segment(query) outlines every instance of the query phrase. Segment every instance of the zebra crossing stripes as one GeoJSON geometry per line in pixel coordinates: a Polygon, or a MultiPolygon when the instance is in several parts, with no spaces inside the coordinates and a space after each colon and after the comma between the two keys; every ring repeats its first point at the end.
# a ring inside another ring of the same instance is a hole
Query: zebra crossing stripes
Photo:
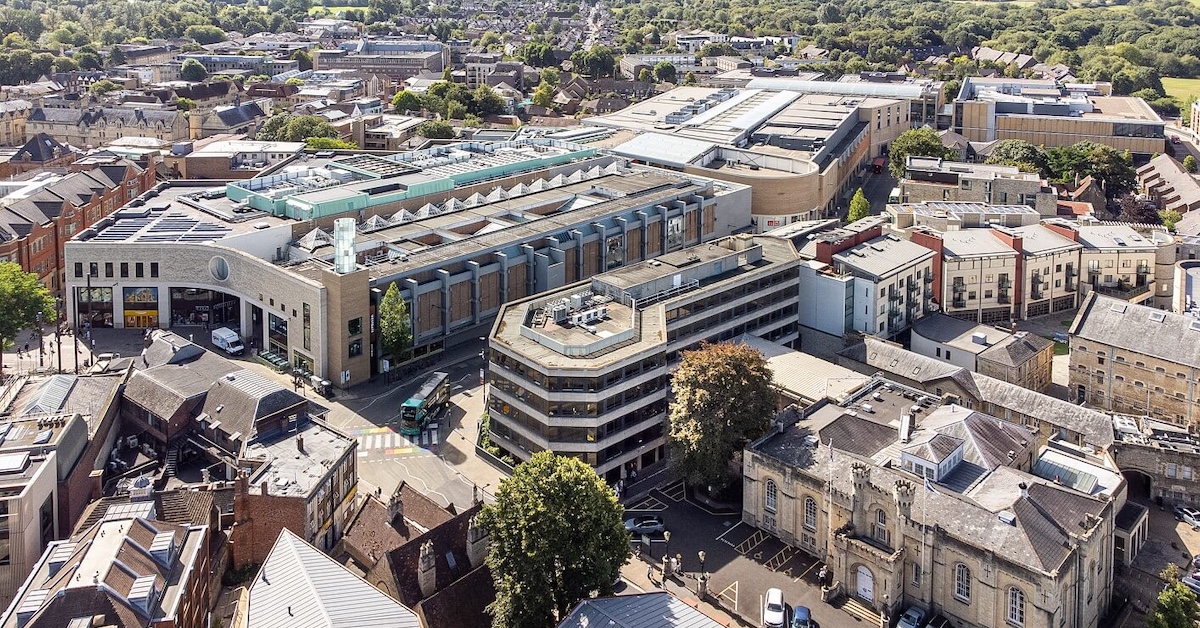
{"type": "Polygon", "coordinates": [[[439,440],[437,428],[431,424],[430,428],[415,436],[406,436],[387,428],[364,428],[353,431],[353,435],[359,440],[358,455],[364,457],[377,453],[387,456],[401,455],[411,453],[420,449],[436,449],[439,440]]]}

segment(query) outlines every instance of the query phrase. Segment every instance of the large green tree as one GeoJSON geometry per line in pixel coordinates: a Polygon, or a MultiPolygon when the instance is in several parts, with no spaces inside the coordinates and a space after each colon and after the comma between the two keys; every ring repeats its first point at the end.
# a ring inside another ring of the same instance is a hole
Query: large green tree
{"type": "Polygon", "coordinates": [[[200,82],[208,78],[208,73],[204,66],[196,59],[188,58],[182,64],[180,70],[180,78],[185,81],[194,82],[200,82]]]}
{"type": "Polygon", "coordinates": [[[225,41],[227,37],[225,31],[218,26],[210,25],[191,25],[186,28],[184,32],[184,36],[197,42],[202,45],[212,44],[225,41]]]}
{"type": "Polygon", "coordinates": [[[411,320],[407,303],[401,296],[397,285],[394,281],[386,291],[380,303],[379,310],[380,341],[385,354],[390,355],[394,362],[401,362],[407,355],[412,343],[412,333],[411,320]]]}
{"type": "Polygon", "coordinates": [[[852,197],[846,221],[849,224],[870,216],[870,203],[866,198],[862,188],[859,188],[852,197]]]}
{"type": "Polygon", "coordinates": [[[1040,173],[1044,176],[1048,176],[1048,158],[1045,150],[1026,141],[1017,139],[1006,139],[995,142],[985,163],[1015,166],[1023,171],[1040,173]]]}
{"type": "Polygon", "coordinates": [[[956,156],[953,150],[943,145],[941,140],[936,131],[928,127],[913,129],[901,134],[892,142],[889,153],[889,167],[892,174],[898,179],[902,179],[904,175],[907,156],[920,156],[952,159],[956,156]]]}
{"type": "Polygon", "coordinates": [[[610,487],[587,464],[575,458],[557,456],[552,452],[543,450],[515,468],[512,476],[500,482],[495,501],[483,508],[478,521],[491,537],[487,560],[498,597],[488,608],[495,628],[549,628],[558,624],[576,603],[597,590],[601,595],[611,595],[619,570],[629,557],[629,536],[622,523],[624,510],[610,487]]]}
{"type": "Polygon", "coordinates": [[[449,123],[442,121],[435,121],[429,120],[418,125],[417,132],[419,136],[431,139],[453,139],[455,136],[454,128],[449,123]]]}
{"type": "Polygon", "coordinates": [[[687,482],[724,487],[729,481],[728,467],[734,453],[750,441],[765,433],[773,416],[777,394],[771,372],[762,353],[744,344],[704,344],[699,350],[685,351],[671,382],[676,399],[670,407],[668,444],[671,450],[670,462],[687,482]]]}
{"type": "Polygon", "coordinates": [[[305,141],[311,138],[338,138],[338,133],[326,119],[318,116],[289,114],[284,113],[274,115],[267,119],[263,126],[256,135],[257,139],[267,141],[285,141],[296,142],[305,141]]]}
{"type": "Polygon", "coordinates": [[[411,91],[405,90],[401,90],[394,95],[392,102],[393,109],[395,113],[406,114],[413,112],[419,112],[422,108],[422,104],[420,96],[411,91]]]}
{"type": "Polygon", "coordinates": [[[658,82],[675,83],[677,78],[677,72],[675,66],[669,62],[664,60],[659,62],[654,66],[653,71],[654,77],[658,82]]]}
{"type": "MultiPolygon", "coordinates": [[[[43,324],[56,325],[58,320],[55,302],[48,289],[40,282],[35,274],[24,271],[19,264],[11,262],[0,262],[0,350],[9,346],[22,330],[31,328],[38,323],[39,313],[43,324]]],[[[4,356],[0,352],[0,367],[4,356]]]]}
{"type": "Polygon", "coordinates": [[[1179,568],[1172,563],[1159,576],[1168,581],[1158,598],[1146,624],[1148,628],[1195,628],[1197,621],[1200,617],[1197,606],[1197,596],[1179,580],[1179,568]]]}

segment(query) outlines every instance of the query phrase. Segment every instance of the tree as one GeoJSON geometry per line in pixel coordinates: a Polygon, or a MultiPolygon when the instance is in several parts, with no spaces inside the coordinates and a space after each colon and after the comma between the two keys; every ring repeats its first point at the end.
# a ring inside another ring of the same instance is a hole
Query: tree
{"type": "Polygon", "coordinates": [[[420,96],[408,90],[401,90],[394,95],[392,102],[393,109],[396,113],[405,114],[413,112],[419,112],[422,108],[420,96]]]}
{"type": "Polygon", "coordinates": [[[109,54],[108,61],[108,66],[117,66],[125,64],[127,61],[124,51],[118,46],[112,46],[109,54]]]}
{"type": "Polygon", "coordinates": [[[867,217],[870,215],[870,203],[866,198],[862,188],[859,188],[852,197],[847,218],[847,223],[852,223],[867,217]]]}
{"type": "Polygon", "coordinates": [[[184,61],[180,69],[180,76],[182,80],[193,82],[199,82],[203,81],[208,77],[208,73],[204,66],[196,59],[189,58],[184,61]]]}
{"type": "Polygon", "coordinates": [[[1185,171],[1191,174],[1195,174],[1197,171],[1197,161],[1193,155],[1189,154],[1184,159],[1182,163],[1183,167],[1185,171]]]}
{"type": "Polygon", "coordinates": [[[194,100],[186,97],[179,97],[176,101],[176,106],[177,110],[182,111],[189,111],[195,108],[196,104],[194,100]]]}
{"type": "Polygon", "coordinates": [[[1174,564],[1169,564],[1159,575],[1166,580],[1167,584],[1160,594],[1146,624],[1148,628],[1193,628],[1198,618],[1197,607],[1197,595],[1179,580],[1179,567],[1174,564]]]}
{"type": "Polygon", "coordinates": [[[898,136],[893,142],[889,154],[889,167],[893,175],[898,179],[903,179],[908,156],[921,156],[951,159],[955,156],[954,151],[944,146],[936,132],[928,127],[906,131],[898,136]]]}
{"type": "Polygon", "coordinates": [[[484,116],[500,114],[505,112],[506,106],[504,100],[492,87],[485,85],[480,85],[474,92],[474,107],[471,113],[480,116],[484,116]]]}
{"type": "Polygon", "coordinates": [[[1134,223],[1153,224],[1161,224],[1162,219],[1153,204],[1139,199],[1131,194],[1125,194],[1118,199],[1117,205],[1120,211],[1118,218],[1119,221],[1134,223]]]}
{"type": "MultiPolygon", "coordinates": [[[[39,282],[36,274],[25,272],[20,265],[12,262],[1,262],[0,267],[0,349],[7,348],[18,336],[21,331],[32,327],[39,322],[39,313],[44,324],[56,324],[58,320],[55,302],[46,286],[39,282]]],[[[0,354],[0,366],[2,366],[2,354],[0,354]]]]}
{"type": "Polygon", "coordinates": [[[620,567],[629,559],[629,535],[622,522],[624,510],[613,491],[593,469],[577,458],[556,456],[552,451],[541,451],[514,469],[513,475],[500,483],[494,503],[484,506],[477,521],[490,536],[490,546],[485,561],[491,571],[497,596],[488,609],[495,628],[544,628],[558,624],[577,602],[588,597],[592,591],[611,596],[620,567]]]}
{"type": "Polygon", "coordinates": [[[456,135],[453,127],[448,123],[444,121],[435,121],[431,120],[422,123],[418,126],[417,131],[418,135],[430,139],[452,139],[456,135]]]}
{"type": "Polygon", "coordinates": [[[319,137],[309,137],[305,141],[307,149],[320,150],[355,150],[360,147],[353,142],[342,140],[337,138],[319,137]]]}
{"type": "Polygon", "coordinates": [[[1049,172],[1048,165],[1048,158],[1045,150],[1026,141],[1015,139],[1006,139],[995,142],[986,163],[1015,166],[1024,171],[1041,173],[1044,177],[1049,172]]]}
{"type": "Polygon", "coordinates": [[[660,61],[654,66],[653,71],[655,79],[659,82],[670,83],[675,83],[677,76],[676,67],[668,61],[660,61]]]}
{"type": "Polygon", "coordinates": [[[652,82],[653,78],[652,73],[650,69],[643,66],[639,71],[636,80],[642,82],[652,82]]]}
{"type": "Polygon", "coordinates": [[[686,481],[722,487],[728,483],[728,467],[734,453],[742,448],[745,443],[764,434],[774,413],[776,395],[771,374],[762,353],[743,344],[720,343],[704,345],[696,351],[686,351],[672,379],[675,401],[670,408],[668,442],[672,452],[670,460],[686,481]]]}
{"type": "Polygon", "coordinates": [[[555,67],[546,67],[541,70],[539,77],[541,83],[545,83],[551,85],[552,87],[559,85],[561,78],[560,72],[555,67]]]}
{"type": "Polygon", "coordinates": [[[96,70],[101,69],[103,65],[102,60],[98,53],[82,50],[73,54],[73,58],[80,68],[88,70],[96,70]]]}
{"type": "Polygon", "coordinates": [[[532,100],[533,104],[548,108],[553,105],[554,89],[549,83],[541,82],[533,94],[532,100]]]}
{"type": "Polygon", "coordinates": [[[291,55],[291,59],[298,61],[298,70],[305,71],[313,69],[313,63],[311,55],[307,50],[297,50],[291,55]]]}
{"type": "Polygon", "coordinates": [[[221,42],[226,40],[226,32],[219,27],[212,25],[191,25],[186,28],[184,32],[184,36],[197,42],[202,45],[206,45],[221,42]]]}
{"type": "Polygon", "coordinates": [[[1182,215],[1179,211],[1173,210],[1161,210],[1158,213],[1163,225],[1170,231],[1174,231],[1176,224],[1182,219],[1182,215]]]}
{"type": "Polygon", "coordinates": [[[400,362],[406,358],[412,342],[411,323],[407,302],[401,297],[398,285],[394,281],[386,291],[379,307],[379,320],[381,339],[381,346],[386,355],[390,355],[394,362],[400,362]]]}
{"type": "Polygon", "coordinates": [[[120,85],[108,79],[102,79],[95,82],[89,87],[89,93],[98,96],[102,96],[121,89],[120,85]]]}
{"type": "Polygon", "coordinates": [[[688,71],[685,75],[683,85],[688,86],[692,86],[698,84],[697,78],[692,71],[688,71]]]}
{"type": "Polygon", "coordinates": [[[284,84],[289,85],[295,85],[293,86],[301,87],[305,84],[304,80],[297,77],[288,77],[284,82],[284,84]]]}

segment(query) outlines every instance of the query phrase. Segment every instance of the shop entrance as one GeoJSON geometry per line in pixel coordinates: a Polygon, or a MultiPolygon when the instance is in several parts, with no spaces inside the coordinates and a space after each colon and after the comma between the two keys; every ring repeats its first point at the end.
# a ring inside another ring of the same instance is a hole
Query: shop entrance
{"type": "Polygon", "coordinates": [[[239,331],[240,298],[222,292],[204,289],[175,287],[170,289],[171,305],[171,323],[172,327],[190,325],[216,327],[229,327],[239,331]]]}

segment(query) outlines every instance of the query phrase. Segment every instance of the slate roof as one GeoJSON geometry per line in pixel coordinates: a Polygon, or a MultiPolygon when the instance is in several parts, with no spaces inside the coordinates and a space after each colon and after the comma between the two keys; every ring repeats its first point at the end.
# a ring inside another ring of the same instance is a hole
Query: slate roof
{"type": "Polygon", "coordinates": [[[91,110],[68,108],[40,108],[34,108],[26,122],[42,122],[73,125],[83,127],[91,127],[102,123],[135,126],[142,124],[149,126],[160,125],[167,128],[174,127],[181,113],[175,110],[105,108],[91,110]]]}
{"type": "MultiPolygon", "coordinates": [[[[212,525],[212,514],[214,507],[213,491],[183,490],[173,490],[164,492],[155,493],[153,497],[156,519],[164,522],[183,525],[212,525]]],[[[75,533],[80,534],[91,528],[97,522],[103,519],[112,507],[132,503],[129,495],[107,497],[92,502],[84,512],[75,528],[75,533]]]]}
{"type": "Polygon", "coordinates": [[[940,463],[951,455],[963,443],[963,439],[945,434],[939,433],[927,442],[910,447],[905,450],[925,460],[936,463],[940,463]]]}
{"type": "Polygon", "coordinates": [[[898,439],[899,435],[897,429],[855,416],[843,415],[818,431],[821,442],[833,442],[836,448],[866,457],[872,456],[898,439]]]}
{"type": "MultiPolygon", "coordinates": [[[[472,571],[466,552],[467,532],[472,518],[477,515],[482,506],[478,504],[457,515],[451,520],[412,540],[388,554],[389,575],[401,602],[420,610],[423,598],[418,579],[418,570],[421,546],[427,541],[432,541],[436,566],[436,576],[437,590],[441,591],[472,571]],[[448,555],[453,557],[454,567],[447,560],[448,555]]],[[[494,599],[494,591],[466,590],[456,603],[479,605],[480,609],[494,599]]],[[[465,628],[472,625],[485,626],[490,624],[486,616],[481,615],[478,623],[458,624],[465,628]]],[[[447,605],[454,606],[449,602],[440,602],[447,605]]]]}
{"type": "Polygon", "coordinates": [[[241,126],[255,121],[266,116],[260,106],[255,102],[233,106],[223,107],[217,107],[213,109],[207,122],[214,117],[223,125],[230,128],[241,126]]]}
{"type": "Polygon", "coordinates": [[[14,158],[18,160],[25,160],[38,163],[51,161],[69,151],[68,147],[60,143],[51,136],[45,133],[37,133],[30,138],[17,152],[14,158]]]}
{"type": "Polygon", "coordinates": [[[365,569],[370,570],[376,562],[387,554],[428,531],[453,519],[453,515],[437,503],[413,488],[407,482],[402,482],[398,490],[402,508],[402,516],[389,521],[387,504],[373,496],[366,499],[346,525],[345,534],[341,542],[343,550],[356,560],[368,563],[365,569]]]}
{"type": "Polygon", "coordinates": [[[666,592],[654,592],[645,594],[587,599],[578,603],[557,628],[592,628],[601,627],[624,628],[718,628],[723,625],[675,597],[666,592]]]}
{"type": "Polygon", "coordinates": [[[424,621],[424,626],[453,626],[457,628],[491,628],[491,616],[486,613],[486,606],[494,600],[496,595],[493,580],[487,565],[482,565],[467,574],[418,604],[417,611],[424,621]]]}
{"type": "Polygon", "coordinates": [[[1024,364],[1047,348],[1053,346],[1053,341],[1044,337],[1026,332],[1018,332],[1010,341],[996,344],[979,354],[980,358],[997,362],[1009,367],[1017,367],[1024,364]]]}
{"type": "MultiPolygon", "coordinates": [[[[1111,419],[1103,413],[1082,407],[1032,390],[905,350],[898,345],[867,335],[863,343],[842,351],[838,354],[900,378],[916,381],[930,391],[940,379],[952,379],[976,402],[984,403],[1022,415],[1031,416],[1055,426],[1064,427],[1083,435],[1085,442],[1101,448],[1108,447],[1113,441],[1111,419]]],[[[991,409],[992,414],[1000,414],[997,410],[991,409]]]]}
{"type": "Polygon", "coordinates": [[[1070,336],[1134,352],[1194,368],[1200,368],[1200,325],[1192,327],[1195,317],[1168,312],[1105,296],[1092,292],[1085,299],[1070,329],[1070,336]],[[1156,317],[1163,316],[1162,322],[1150,318],[1152,314],[1156,317]]]}
{"type": "Polygon", "coordinates": [[[381,591],[352,573],[284,527],[250,587],[247,617],[248,625],[258,628],[357,628],[365,625],[380,628],[420,628],[421,624],[413,611],[387,596],[381,591]]]}
{"type": "Polygon", "coordinates": [[[246,436],[254,434],[257,421],[298,405],[307,405],[307,399],[288,388],[255,372],[238,368],[237,364],[221,358],[232,369],[216,378],[205,380],[207,395],[200,410],[221,423],[221,430],[228,434],[240,433],[246,436]]]}
{"type": "Polygon", "coordinates": [[[1148,509],[1146,507],[1131,501],[1128,501],[1117,514],[1114,523],[1116,528],[1131,532],[1132,528],[1148,509]]]}

